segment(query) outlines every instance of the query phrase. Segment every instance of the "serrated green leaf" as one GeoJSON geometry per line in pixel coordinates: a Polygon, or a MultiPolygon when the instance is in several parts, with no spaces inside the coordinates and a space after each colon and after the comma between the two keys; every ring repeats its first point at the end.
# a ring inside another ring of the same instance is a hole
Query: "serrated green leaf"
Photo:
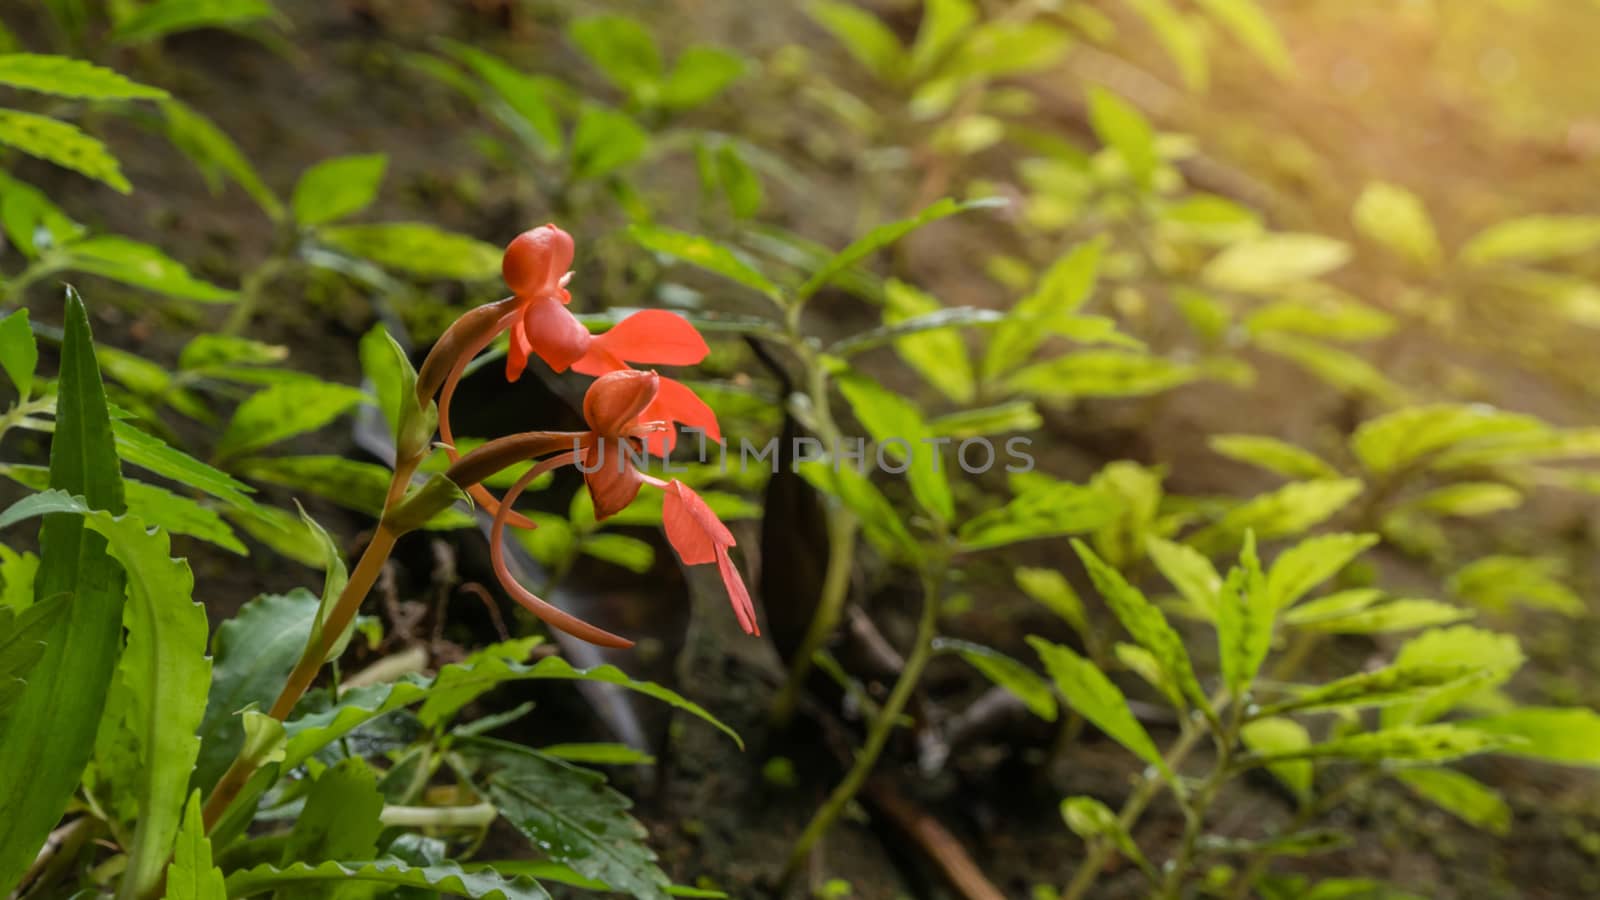
{"type": "Polygon", "coordinates": [[[1250,689],[1270,649],[1276,609],[1256,553],[1253,535],[1247,535],[1239,566],[1231,571],[1218,597],[1216,625],[1220,661],[1225,683],[1234,697],[1243,697],[1250,689]]]}
{"type": "Polygon", "coordinates": [[[1473,730],[1488,739],[1504,739],[1511,742],[1500,752],[1538,760],[1572,766],[1600,767],[1600,713],[1582,708],[1522,707],[1499,715],[1460,722],[1461,727],[1473,730]]]}
{"type": "Polygon", "coordinates": [[[1118,572],[1103,561],[1082,541],[1073,538],[1072,545],[1105,602],[1135,641],[1153,654],[1171,679],[1190,700],[1204,708],[1207,700],[1196,677],[1182,639],[1168,622],[1164,614],[1118,572]]]}
{"type": "MultiPolygon", "coordinates": [[[[894,342],[896,353],[926,380],[952,401],[959,403],[969,403],[976,391],[976,382],[966,347],[960,335],[951,328],[927,330],[897,338],[894,342]]],[[[893,278],[884,284],[884,325],[892,327],[945,309],[937,299],[913,286],[893,278]]]]}
{"type": "Polygon", "coordinates": [[[1316,760],[1341,760],[1398,766],[1440,763],[1489,752],[1516,752],[1520,741],[1471,728],[1440,724],[1414,726],[1401,726],[1345,736],[1300,749],[1281,750],[1258,755],[1259,762],[1280,762],[1299,759],[1316,760]]]}
{"type": "Polygon", "coordinates": [[[322,428],[365,400],[367,395],[359,389],[329,382],[305,381],[270,386],[252,395],[239,405],[217,445],[218,458],[235,457],[259,450],[301,434],[322,428]]]}
{"type": "Polygon", "coordinates": [[[226,900],[227,896],[223,874],[213,863],[211,842],[207,836],[201,811],[200,791],[196,790],[190,794],[184,813],[182,826],[178,835],[173,858],[165,873],[166,900],[226,900]]]}
{"type": "Polygon", "coordinates": [[[1565,567],[1559,558],[1543,557],[1522,557],[1505,554],[1496,554],[1473,561],[1452,574],[1447,582],[1450,592],[1479,607],[1493,611],[1503,612],[1516,605],[1552,610],[1573,617],[1583,616],[1589,608],[1582,598],[1560,579],[1565,567]]]}
{"type": "Polygon", "coordinates": [[[1288,478],[1306,480],[1337,478],[1339,473],[1328,463],[1313,453],[1293,444],[1266,435],[1226,434],[1211,436],[1207,441],[1213,450],[1229,459],[1263,468],[1288,478]]]}
{"type": "Polygon", "coordinates": [[[1395,773],[1395,777],[1418,795],[1470,824],[1501,836],[1509,833],[1511,818],[1510,807],[1499,792],[1460,772],[1442,769],[1408,769],[1395,773]]]}
{"type": "Polygon", "coordinates": [[[1352,341],[1373,340],[1394,332],[1397,323],[1392,317],[1371,307],[1330,292],[1320,292],[1301,298],[1272,302],[1250,313],[1245,319],[1245,327],[1254,335],[1273,333],[1297,334],[1325,340],[1352,341]]]}
{"type": "MultiPolygon", "coordinates": [[[[1302,724],[1286,718],[1261,718],[1244,724],[1240,730],[1241,741],[1252,753],[1262,757],[1287,757],[1304,751],[1313,744],[1309,734],[1302,724]]],[[[1299,759],[1286,759],[1268,764],[1268,769],[1295,797],[1302,806],[1310,800],[1313,787],[1314,767],[1310,761],[1299,759]]]]}
{"type": "Polygon", "coordinates": [[[375,200],[387,167],[388,157],[382,153],[336,157],[317,163],[302,174],[294,189],[291,205],[296,222],[303,226],[318,226],[362,212],[375,200]]]}
{"type": "Polygon", "coordinates": [[[921,552],[918,543],[907,529],[898,512],[864,473],[852,465],[832,465],[824,461],[807,461],[796,466],[796,471],[814,488],[839,500],[860,520],[868,538],[883,552],[898,558],[917,559],[921,552]]]}
{"type": "Polygon", "coordinates": [[[1472,611],[1450,604],[1432,600],[1407,598],[1394,600],[1341,615],[1325,617],[1301,625],[1310,630],[1339,634],[1368,634],[1411,630],[1458,622],[1473,617],[1472,611]]]}
{"type": "Polygon", "coordinates": [[[98,100],[133,99],[161,99],[167,97],[167,91],[137,83],[110,69],[71,57],[29,53],[0,53],[0,83],[7,86],[65,97],[98,100]]]}
{"type": "Polygon", "coordinates": [[[1523,494],[1511,486],[1493,482],[1466,482],[1446,486],[1429,492],[1415,502],[1417,507],[1437,515],[1460,517],[1477,517],[1516,508],[1522,504],[1523,494]]]}
{"type": "Polygon", "coordinates": [[[1274,609],[1282,610],[1291,606],[1319,584],[1341,571],[1355,558],[1378,542],[1378,536],[1370,534],[1331,534],[1310,538],[1279,554],[1273,562],[1267,578],[1267,592],[1274,609]]]}
{"type": "Polygon", "coordinates": [[[1208,619],[1215,620],[1223,581],[1210,560],[1189,546],[1172,542],[1152,535],[1146,538],[1146,550],[1153,563],[1192,608],[1208,619]]]}
{"type": "Polygon", "coordinates": [[[1072,399],[1086,397],[1132,397],[1156,394],[1195,380],[1202,372],[1193,366],[1162,357],[1142,353],[1116,350],[1089,350],[1063,354],[1019,369],[1007,379],[1006,385],[1012,390],[1048,399],[1072,399]]]}
{"type": "Polygon", "coordinates": [[[187,562],[171,558],[169,537],[162,531],[150,530],[132,516],[117,519],[99,512],[88,519],[87,525],[108,540],[109,550],[125,571],[128,593],[124,622],[128,635],[112,697],[121,707],[121,718],[134,738],[140,763],[136,790],[138,817],[119,891],[122,898],[139,898],[158,887],[180,826],[183,802],[199,748],[197,732],[203,716],[212,664],[205,654],[207,626],[204,608],[193,600],[194,579],[187,562]]]}
{"type": "Polygon", "coordinates": [[[881,249],[895,243],[907,235],[938,220],[967,211],[1004,205],[1002,200],[982,199],[962,202],[946,197],[930,205],[914,216],[872,228],[843,249],[834,254],[813,273],[795,292],[795,296],[802,301],[811,296],[838,276],[881,249]]]}
{"type": "Polygon", "coordinates": [[[1025,490],[1004,506],[967,519],[960,528],[958,534],[963,547],[973,550],[992,549],[1020,541],[1087,533],[1104,526],[1117,515],[1117,502],[1095,487],[1059,482],[1025,490]]]}
{"type": "Polygon", "coordinates": [[[376,224],[328,226],[317,230],[317,240],[336,250],[419,278],[479,281],[500,277],[502,253],[500,249],[471,237],[418,222],[395,222],[376,224]]]}
{"type": "Polygon", "coordinates": [[[922,411],[909,401],[873,380],[854,372],[835,374],[835,382],[858,420],[877,445],[880,456],[891,446],[899,450],[898,463],[881,466],[887,469],[896,464],[907,466],[905,474],[915,498],[925,511],[944,522],[954,518],[954,503],[942,458],[936,446],[928,441],[932,436],[922,411]]]}
{"type": "Polygon", "coordinates": [[[69,123],[32,113],[10,109],[0,109],[0,144],[12,147],[24,153],[71,170],[103,183],[124,194],[131,193],[131,185],[123,174],[119,163],[102,142],[69,123]]]}
{"type": "Polygon", "coordinates": [[[1369,672],[1357,673],[1299,693],[1289,699],[1265,706],[1261,715],[1274,716],[1288,713],[1381,707],[1418,701],[1438,690],[1476,685],[1481,687],[1486,679],[1487,671],[1484,667],[1470,664],[1436,665],[1395,665],[1369,672]]]}
{"type": "Polygon", "coordinates": [[[1065,702],[1103,732],[1145,762],[1157,767],[1170,778],[1171,772],[1148,734],[1130,710],[1125,695],[1093,664],[1068,648],[1030,635],[1027,640],[1039,655],[1065,702]]]}
{"type": "Polygon", "coordinates": [[[656,855],[644,841],[648,831],[628,814],[629,800],[606,785],[601,775],[547,757],[524,746],[474,737],[465,748],[484,766],[487,791],[503,816],[549,858],[571,866],[581,874],[608,884],[613,890],[644,900],[664,900],[670,880],[655,863],[656,855]]]}
{"type": "Polygon", "coordinates": [[[177,298],[209,303],[231,303],[238,299],[237,293],[194,277],[185,266],[170,257],[154,246],[118,236],[104,235],[77,241],[63,249],[65,264],[72,269],[177,298]]]}
{"type": "Polygon", "coordinates": [[[1048,334],[1041,326],[1046,321],[1075,314],[1088,300],[1096,285],[1104,244],[1100,241],[1089,241],[1078,245],[1055,261],[1040,279],[1036,289],[1013,306],[991,339],[983,363],[984,378],[997,378],[1023,364],[1034,352],[1048,334]]]}
{"type": "Polygon", "coordinates": [[[534,881],[525,877],[506,878],[487,868],[477,868],[469,872],[453,861],[418,867],[391,858],[367,862],[325,862],[315,866],[303,862],[283,867],[262,865],[231,872],[226,881],[227,897],[237,899],[297,885],[328,882],[343,883],[354,881],[413,888],[482,900],[550,900],[548,893],[534,881]]]}
{"type": "Polygon", "coordinates": [[[1367,470],[1375,474],[1389,474],[1417,464],[1430,456],[1466,443],[1485,439],[1534,434],[1545,429],[1543,423],[1533,417],[1505,412],[1486,406],[1459,404],[1437,404],[1403,409],[1363,423],[1350,439],[1351,449],[1367,470]]]}
{"type": "Polygon", "coordinates": [[[1407,398],[1407,392],[1366,359],[1349,351],[1321,342],[1282,332],[1257,333],[1254,342],[1258,348],[1289,360],[1326,383],[1343,391],[1371,397],[1388,404],[1401,403],[1407,398]]]}
{"type": "MultiPolygon", "coordinates": [[[[120,650],[124,599],[124,577],[120,566],[107,554],[105,538],[86,529],[81,516],[68,512],[46,517],[40,531],[41,560],[33,592],[40,601],[70,594],[70,610],[48,631],[46,650],[0,731],[0,782],[9,786],[0,796],[0,892],[14,888],[73,795],[90,754],[120,650]]],[[[50,486],[117,515],[123,511],[122,482],[103,387],[96,362],[87,313],[79,296],[68,289],[52,452],[50,486]]]]}
{"type": "Polygon", "coordinates": [[[1315,527],[1336,513],[1362,492],[1365,486],[1359,479],[1321,479],[1293,483],[1245,502],[1226,513],[1209,531],[1225,535],[1237,535],[1252,529],[1262,541],[1295,536],[1315,527]]]}
{"type": "Polygon", "coordinates": [[[1049,609],[1068,624],[1087,641],[1093,636],[1082,600],[1062,573],[1053,569],[1025,567],[1018,567],[1013,574],[1018,587],[1032,599],[1049,609]]]}
{"type": "Polygon", "coordinates": [[[1054,695],[1048,682],[1017,660],[986,646],[954,639],[938,639],[935,650],[954,652],[991,681],[1016,696],[1034,714],[1048,721],[1054,721],[1058,713],[1054,695]]]}
{"type": "Polygon", "coordinates": [[[1417,702],[1391,705],[1382,710],[1381,721],[1386,726],[1424,723],[1437,719],[1470,698],[1504,684],[1522,665],[1524,658],[1516,637],[1471,626],[1463,625],[1429,630],[1407,641],[1396,654],[1394,666],[1410,668],[1473,667],[1484,673],[1480,678],[1435,691],[1417,702]]]}
{"type": "Polygon", "coordinates": [[[653,252],[675,258],[728,279],[760,293],[780,304],[784,302],[781,290],[765,275],[734,251],[707,238],[658,226],[646,225],[634,225],[629,228],[629,235],[640,245],[653,252]]]}

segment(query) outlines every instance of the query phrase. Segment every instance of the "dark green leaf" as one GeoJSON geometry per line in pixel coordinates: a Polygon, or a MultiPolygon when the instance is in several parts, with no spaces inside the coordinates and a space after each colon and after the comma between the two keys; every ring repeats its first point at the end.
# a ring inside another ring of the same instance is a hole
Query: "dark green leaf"
{"type": "MultiPolygon", "coordinates": [[[[34,590],[39,602],[70,594],[70,611],[48,632],[46,651],[0,733],[0,784],[9,785],[0,795],[0,891],[11,891],[72,797],[90,753],[120,649],[125,587],[121,567],[107,554],[105,538],[86,529],[80,515],[69,513],[47,516],[40,532],[41,562],[34,590]]],[[[116,515],[123,511],[122,481],[104,393],[94,353],[87,314],[80,297],[68,290],[55,430],[51,451],[51,486],[116,515]]]]}
{"type": "Polygon", "coordinates": [[[1168,676],[1184,695],[1203,707],[1208,703],[1199,685],[1181,638],[1168,622],[1164,614],[1118,572],[1103,561],[1082,541],[1073,538],[1072,544],[1105,602],[1134,639],[1154,655],[1168,676]]]}
{"type": "Polygon", "coordinates": [[[131,15],[119,22],[113,33],[113,39],[120,44],[141,43],[156,40],[170,34],[203,28],[236,27],[277,16],[276,10],[268,0],[158,0],[152,4],[141,7],[131,15]]]}
{"type": "Polygon", "coordinates": [[[124,194],[131,192],[131,186],[122,172],[117,160],[102,143],[71,124],[44,116],[18,110],[0,109],[0,145],[10,146],[24,153],[77,172],[89,178],[102,182],[124,194]]]}
{"type": "Polygon", "coordinates": [[[20,400],[26,401],[29,397],[34,379],[38,357],[37,345],[30,325],[27,309],[20,309],[0,319],[0,366],[16,387],[20,400]]]}
{"type": "Polygon", "coordinates": [[[302,226],[318,226],[358,213],[370,206],[376,197],[387,167],[387,157],[383,154],[344,156],[326,160],[313,166],[302,175],[295,187],[291,204],[295,219],[302,226]]]}
{"type": "Polygon", "coordinates": [[[1133,715],[1123,694],[1094,664],[1067,648],[1031,635],[1027,641],[1040,656],[1065,702],[1099,729],[1145,762],[1157,767],[1170,778],[1171,773],[1147,732],[1133,715]]]}
{"type": "Polygon", "coordinates": [[[139,84],[109,69],[70,57],[28,53],[0,53],[0,84],[65,97],[99,100],[126,99],[162,99],[168,95],[164,90],[139,84]]]}
{"type": "Polygon", "coordinates": [[[217,446],[217,457],[235,457],[264,448],[301,434],[322,428],[367,398],[360,389],[328,382],[302,381],[271,386],[250,396],[236,410],[217,446]]]}
{"type": "Polygon", "coordinates": [[[1048,721],[1054,721],[1058,713],[1054,695],[1048,682],[1019,661],[986,646],[954,639],[938,639],[935,650],[955,652],[991,681],[1013,694],[1036,715],[1048,721]]]}

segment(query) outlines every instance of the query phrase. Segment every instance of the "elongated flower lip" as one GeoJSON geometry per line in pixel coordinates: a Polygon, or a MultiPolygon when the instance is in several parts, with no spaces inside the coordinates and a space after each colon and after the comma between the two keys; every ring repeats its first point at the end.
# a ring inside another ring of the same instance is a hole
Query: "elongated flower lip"
{"type": "Polygon", "coordinates": [[[747,634],[759,636],[760,631],[753,602],[747,587],[732,561],[729,551],[736,543],[732,533],[697,493],[678,480],[664,484],[663,526],[669,541],[685,565],[716,564],[732,606],[742,628],[747,634]]]}
{"type": "Polygon", "coordinates": [[[630,428],[639,418],[641,413],[656,399],[661,383],[660,375],[652,371],[626,369],[609,373],[595,380],[587,390],[584,400],[584,418],[596,434],[606,438],[622,438],[630,436],[630,428]]]}

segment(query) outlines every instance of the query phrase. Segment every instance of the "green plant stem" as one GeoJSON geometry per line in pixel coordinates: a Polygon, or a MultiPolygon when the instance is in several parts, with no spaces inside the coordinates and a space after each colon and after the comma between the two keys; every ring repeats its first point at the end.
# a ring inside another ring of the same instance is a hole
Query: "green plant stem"
{"type": "MultiPolygon", "coordinates": [[[[378,529],[366,548],[329,616],[318,633],[310,640],[268,713],[274,718],[283,722],[311,684],[337,638],[354,618],[362,602],[375,583],[399,536],[381,522],[378,529]]],[[[215,826],[257,769],[255,762],[240,756],[229,768],[213,789],[204,806],[204,822],[208,831],[215,826]]]]}
{"type": "Polygon", "coordinates": [[[270,257],[242,280],[240,295],[220,333],[229,336],[238,336],[248,327],[267,286],[290,265],[288,259],[280,253],[270,257]]]}
{"type": "Polygon", "coordinates": [[[492,803],[484,802],[467,806],[422,807],[412,806],[387,805],[380,811],[380,822],[387,827],[406,827],[423,828],[430,827],[479,828],[486,827],[498,817],[498,810],[492,803]]]}
{"type": "MultiPolygon", "coordinates": [[[[1373,767],[1347,779],[1336,788],[1323,794],[1315,803],[1303,805],[1289,825],[1281,830],[1280,834],[1292,834],[1305,828],[1317,819],[1326,814],[1352,791],[1382,775],[1380,770],[1373,767]]],[[[1265,872],[1273,857],[1271,853],[1262,851],[1254,854],[1242,873],[1233,883],[1228,894],[1228,900],[1245,900],[1251,888],[1265,872]]]]}
{"type": "Polygon", "coordinates": [[[27,288],[39,281],[65,269],[65,263],[47,257],[30,264],[13,278],[0,284],[0,303],[7,305],[20,299],[27,288]]]}
{"type": "MultiPolygon", "coordinates": [[[[1087,855],[1075,872],[1072,879],[1060,894],[1060,900],[1082,900],[1098,878],[1100,873],[1115,851],[1115,847],[1108,841],[1097,841],[1091,846],[1087,855]]],[[[1155,797],[1164,780],[1159,774],[1154,772],[1141,779],[1119,813],[1119,820],[1123,828],[1131,833],[1139,818],[1155,797]]],[[[1168,769],[1176,775],[1177,770],[1209,731],[1189,721],[1164,758],[1168,769]]],[[[1211,705],[1216,708],[1226,701],[1222,698],[1215,698],[1211,705]]]]}
{"type": "Polygon", "coordinates": [[[942,564],[923,572],[923,604],[912,650],[888,698],[873,721],[865,743],[858,753],[852,766],[805,828],[790,855],[783,877],[785,883],[797,872],[816,843],[840,816],[871,773],[933,653],[933,642],[936,635],[943,570],[942,564]]]}
{"type": "MultiPolygon", "coordinates": [[[[817,607],[800,647],[790,661],[789,673],[771,708],[770,721],[774,729],[782,729],[790,722],[816,655],[836,629],[848,598],[854,566],[859,523],[854,514],[836,503],[830,503],[824,507],[829,550],[822,588],[817,607]]],[[[813,412],[812,426],[830,451],[838,447],[842,434],[831,414],[827,373],[799,331],[802,303],[796,302],[789,307],[787,321],[791,348],[801,360],[807,371],[807,393],[813,412]]]]}
{"type": "Polygon", "coordinates": [[[1204,830],[1205,818],[1217,794],[1232,774],[1231,768],[1233,745],[1232,735],[1227,735],[1222,742],[1217,763],[1200,787],[1184,806],[1186,823],[1177,854],[1167,869],[1167,874],[1159,895],[1166,900],[1178,900],[1194,860],[1198,841],[1204,830]]]}

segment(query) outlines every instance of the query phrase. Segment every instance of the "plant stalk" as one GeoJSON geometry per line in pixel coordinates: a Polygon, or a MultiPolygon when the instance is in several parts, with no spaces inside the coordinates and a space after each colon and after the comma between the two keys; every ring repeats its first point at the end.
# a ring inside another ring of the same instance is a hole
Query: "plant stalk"
{"type": "Polygon", "coordinates": [[[932,656],[940,603],[940,584],[943,574],[942,567],[923,573],[923,603],[912,651],[888,698],[873,721],[866,740],[849,771],[807,825],[792,851],[782,878],[786,884],[804,863],[812,848],[840,816],[870,775],[925,669],[932,656]]]}

